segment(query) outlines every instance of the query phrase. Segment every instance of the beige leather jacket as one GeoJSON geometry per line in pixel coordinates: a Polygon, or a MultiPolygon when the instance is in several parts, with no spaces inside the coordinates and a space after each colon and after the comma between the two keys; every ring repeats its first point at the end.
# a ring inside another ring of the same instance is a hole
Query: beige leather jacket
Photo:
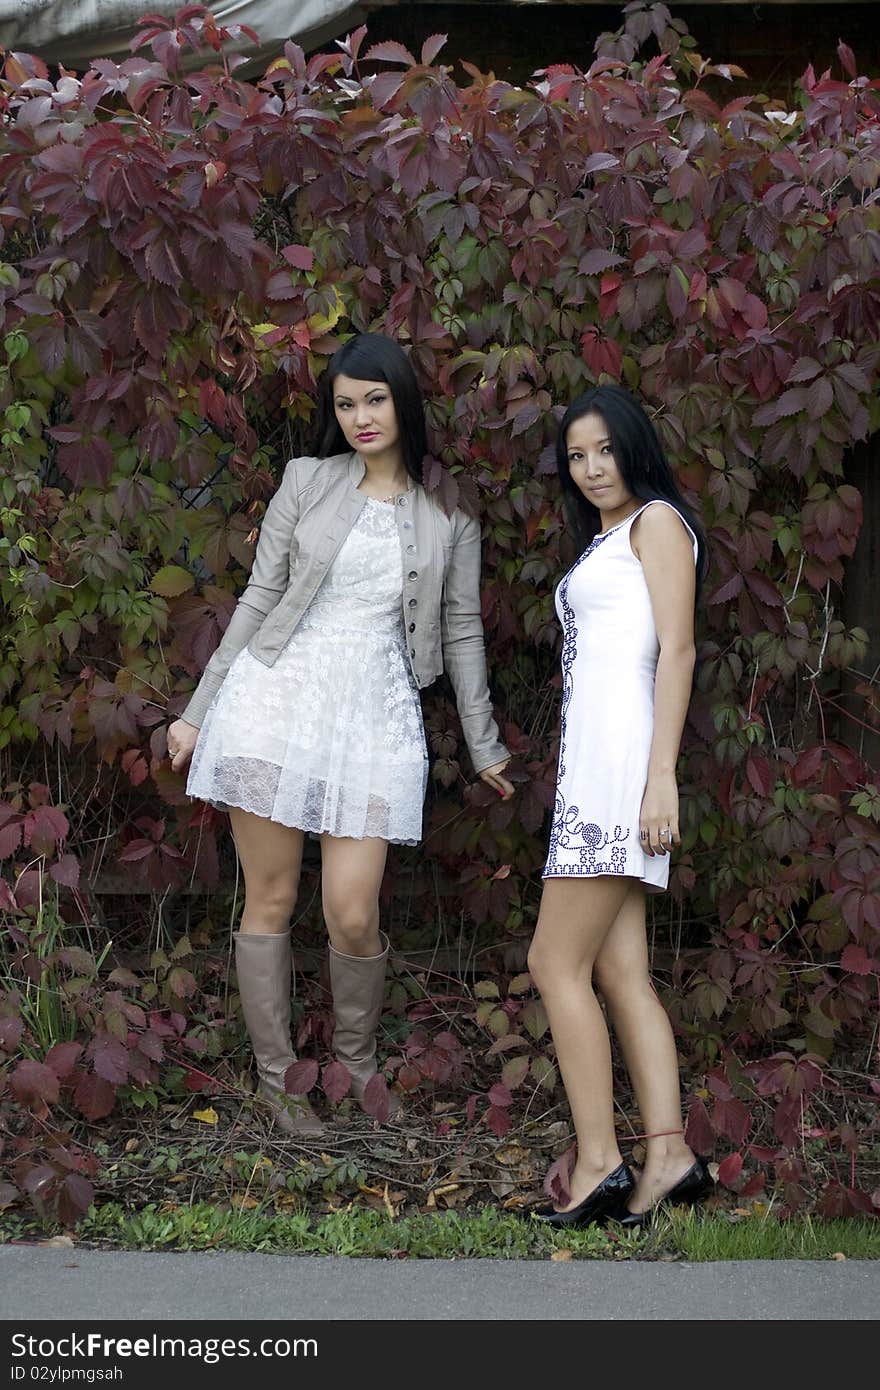
{"type": "MultiPolygon", "coordinates": [[[[271,667],[298,625],[364,505],[366,496],[357,490],[366,470],[362,460],[353,452],[322,459],[306,457],[290,461],[263,520],[251,575],[222,639],[181,718],[199,728],[233,660],[246,645],[254,658],[271,667]]],[[[462,726],[476,774],[509,757],[508,751],[500,741],[488,690],[480,598],[481,537],[478,523],[457,510],[449,518],[419,485],[399,497],[395,510],[403,563],[403,616],[410,665],[418,688],[428,687],[445,668],[452,681],[462,726]]]]}

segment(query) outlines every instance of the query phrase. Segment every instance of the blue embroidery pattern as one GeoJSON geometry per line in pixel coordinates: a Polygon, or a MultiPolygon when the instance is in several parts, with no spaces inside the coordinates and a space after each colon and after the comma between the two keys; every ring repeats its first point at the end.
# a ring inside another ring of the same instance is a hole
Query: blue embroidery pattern
{"type": "Polygon", "coordinates": [[[576,805],[567,806],[561,793],[557,791],[548,857],[543,876],[586,876],[602,874],[625,875],[627,851],[624,843],[631,833],[617,824],[612,833],[604,831],[596,824],[579,820],[580,810],[576,805]],[[578,859],[576,863],[561,864],[558,859],[558,850],[577,852],[578,859]],[[608,855],[603,860],[598,857],[607,849],[608,855]]]}
{"type": "Polygon", "coordinates": [[[560,585],[559,594],[563,617],[563,645],[561,659],[563,690],[561,713],[561,735],[556,797],[547,858],[543,876],[588,876],[602,874],[625,875],[627,851],[624,844],[630,832],[617,825],[611,834],[594,823],[579,820],[580,810],[576,805],[567,806],[559,785],[565,773],[565,746],[567,714],[573,691],[573,668],[576,657],[578,632],[574,611],[568,600],[569,583],[577,567],[604,542],[617,527],[596,536],[565,576],[560,585]],[[559,864],[558,850],[577,851],[578,863],[559,864]],[[611,852],[604,860],[598,857],[605,849],[611,852]]]}

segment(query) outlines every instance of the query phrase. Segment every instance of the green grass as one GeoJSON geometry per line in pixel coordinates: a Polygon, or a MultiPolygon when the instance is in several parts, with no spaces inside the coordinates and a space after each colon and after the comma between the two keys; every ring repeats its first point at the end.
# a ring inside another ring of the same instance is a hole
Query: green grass
{"type": "Polygon", "coordinates": [[[314,1218],[307,1212],[278,1213],[269,1205],[248,1211],[231,1210],[207,1203],[169,1208],[150,1205],[134,1212],[110,1203],[91,1213],[76,1231],[77,1240],[83,1244],[117,1248],[195,1250],[219,1249],[297,1254],[340,1255],[364,1258],[444,1258],[547,1259],[564,1250],[563,1259],[679,1259],[693,1261],[776,1259],[827,1259],[837,1254],[859,1259],[880,1259],[880,1222],[861,1219],[826,1221],[807,1218],[780,1222],[770,1210],[735,1219],[724,1213],[673,1212],[661,1218],[648,1234],[591,1229],[551,1232],[520,1216],[490,1208],[462,1213],[419,1214],[391,1219],[379,1211],[357,1208],[314,1218]]]}
{"type": "Polygon", "coordinates": [[[734,1220],[717,1216],[703,1216],[693,1211],[680,1211],[660,1222],[654,1239],[670,1242],[681,1259],[692,1261],[803,1259],[827,1259],[840,1254],[852,1259],[880,1259],[880,1221],[868,1219],[822,1220],[809,1217],[780,1221],[770,1212],[734,1220]]]}

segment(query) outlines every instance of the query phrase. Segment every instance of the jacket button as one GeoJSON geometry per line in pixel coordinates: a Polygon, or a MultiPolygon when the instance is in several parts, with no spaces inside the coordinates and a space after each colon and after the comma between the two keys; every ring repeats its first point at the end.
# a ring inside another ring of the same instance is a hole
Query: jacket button
{"type": "Polygon", "coordinates": [[[408,575],[409,581],[413,581],[417,579],[418,575],[416,571],[410,571],[408,575]]]}
{"type": "Polygon", "coordinates": [[[415,544],[411,543],[407,545],[406,549],[408,553],[414,553],[416,549],[415,544]]]}
{"type": "Polygon", "coordinates": [[[401,506],[407,506],[407,500],[405,496],[400,496],[398,499],[398,504],[401,506]]]}
{"type": "Polygon", "coordinates": [[[411,608],[415,608],[417,605],[417,599],[410,599],[408,602],[408,606],[411,608]]]}
{"type": "Polygon", "coordinates": [[[406,529],[412,529],[412,522],[406,519],[403,523],[403,527],[406,529]]]}
{"type": "Polygon", "coordinates": [[[416,623],[410,623],[409,626],[409,632],[411,633],[415,632],[416,627],[416,623]]]}
{"type": "Polygon", "coordinates": [[[416,653],[416,651],[414,647],[413,646],[410,650],[411,656],[415,657],[416,653]]]}

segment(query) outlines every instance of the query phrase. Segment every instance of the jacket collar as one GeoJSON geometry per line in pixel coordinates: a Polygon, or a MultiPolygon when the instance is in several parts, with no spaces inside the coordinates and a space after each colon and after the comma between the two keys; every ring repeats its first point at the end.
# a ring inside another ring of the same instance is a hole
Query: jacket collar
{"type": "Polygon", "coordinates": [[[358,487],[365,475],[366,470],[365,465],[362,459],[356,451],[351,451],[348,457],[348,467],[349,479],[355,487],[358,487]]]}
{"type": "MultiPolygon", "coordinates": [[[[341,455],[337,457],[347,461],[348,475],[350,481],[354,487],[358,488],[366,473],[366,468],[363,460],[357,451],[352,451],[347,455],[341,455]]],[[[419,491],[419,485],[413,480],[409,480],[411,491],[419,491]]]]}

